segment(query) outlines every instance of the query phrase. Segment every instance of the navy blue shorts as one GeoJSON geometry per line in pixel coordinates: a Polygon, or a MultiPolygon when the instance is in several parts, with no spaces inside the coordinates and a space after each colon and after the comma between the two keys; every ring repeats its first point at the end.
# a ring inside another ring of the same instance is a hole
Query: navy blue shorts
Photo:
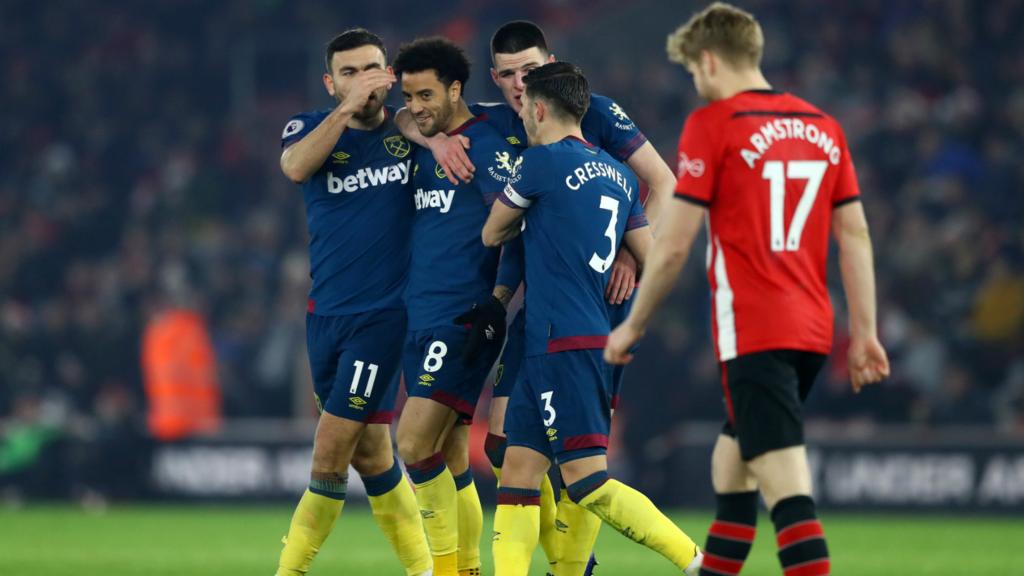
{"type": "Polygon", "coordinates": [[[390,423],[393,417],[403,338],[407,323],[405,309],[388,309],[343,316],[323,316],[307,313],[307,345],[317,407],[335,416],[366,423],[390,423]]]}
{"type": "Polygon", "coordinates": [[[402,363],[408,397],[428,398],[449,407],[459,414],[462,424],[471,423],[481,391],[499,352],[496,347],[486,347],[473,364],[467,364],[463,358],[463,351],[470,333],[466,327],[451,325],[416,331],[409,331],[406,337],[402,363]]]}
{"type": "Polygon", "coordinates": [[[562,463],[578,458],[606,453],[611,422],[612,380],[612,366],[603,361],[603,349],[586,349],[527,357],[524,362],[523,377],[513,392],[508,405],[504,426],[509,446],[524,446],[546,455],[557,462],[562,463]]]}
{"type": "Polygon", "coordinates": [[[492,397],[510,397],[520,376],[525,354],[525,310],[521,308],[508,328],[506,342],[497,368],[492,397]]]}

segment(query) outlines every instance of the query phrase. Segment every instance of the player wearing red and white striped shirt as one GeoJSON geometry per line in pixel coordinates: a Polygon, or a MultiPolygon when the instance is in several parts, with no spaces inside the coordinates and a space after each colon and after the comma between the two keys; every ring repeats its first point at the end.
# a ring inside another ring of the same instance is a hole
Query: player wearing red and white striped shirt
{"type": "Polygon", "coordinates": [[[872,248],[854,170],[844,134],[836,121],[800,98],[772,90],[759,68],[763,47],[763,33],[751,13],[717,2],[694,16],[668,39],[669,58],[684,65],[693,76],[697,92],[710,103],[690,114],[679,142],[677,202],[665,210],[631,315],[610,335],[604,357],[617,365],[630,361],[629,348],[642,336],[655,309],[672,287],[703,221],[708,227],[707,269],[712,294],[714,343],[720,364],[727,419],[712,456],[712,478],[718,503],[717,517],[709,532],[701,575],[732,575],[740,572],[754,537],[759,489],[774,521],[780,561],[786,576],[829,575],[831,568],[824,533],[816,517],[802,428],[802,404],[832,345],[833,313],[825,282],[829,231],[839,244],[840,269],[848,303],[851,344],[848,352],[852,389],[880,381],[890,373],[886,353],[877,339],[872,248]]]}

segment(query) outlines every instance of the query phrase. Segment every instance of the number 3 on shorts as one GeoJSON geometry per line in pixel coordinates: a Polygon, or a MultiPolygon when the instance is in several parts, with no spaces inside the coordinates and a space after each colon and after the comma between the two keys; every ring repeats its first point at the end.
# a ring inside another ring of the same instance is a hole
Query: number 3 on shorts
{"type": "Polygon", "coordinates": [[[442,341],[437,340],[431,343],[429,347],[423,364],[423,368],[426,372],[431,373],[440,370],[443,365],[443,361],[448,349],[446,344],[442,341]]]}
{"type": "Polygon", "coordinates": [[[545,416],[543,422],[544,426],[551,426],[557,417],[557,413],[551,403],[553,391],[549,391],[541,394],[541,397],[544,402],[544,410],[545,416]]]}

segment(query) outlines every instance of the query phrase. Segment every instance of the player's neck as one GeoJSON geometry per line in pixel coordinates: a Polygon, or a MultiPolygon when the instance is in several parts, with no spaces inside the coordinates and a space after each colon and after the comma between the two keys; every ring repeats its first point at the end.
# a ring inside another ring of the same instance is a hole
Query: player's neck
{"type": "Polygon", "coordinates": [[[538,138],[536,144],[541,145],[551,144],[562,140],[568,137],[574,137],[584,141],[584,139],[580,125],[573,123],[554,123],[549,126],[544,127],[539,130],[538,138]]]}
{"type": "Polygon", "coordinates": [[[373,130],[380,126],[384,121],[386,117],[385,107],[381,107],[379,111],[375,116],[368,120],[358,118],[354,116],[350,118],[347,124],[347,127],[359,130],[373,130]]]}
{"type": "Polygon", "coordinates": [[[444,130],[446,133],[450,133],[458,128],[474,117],[463,100],[460,100],[457,105],[456,110],[448,124],[444,130]]]}
{"type": "Polygon", "coordinates": [[[730,98],[742,92],[752,90],[769,90],[772,88],[770,84],[759,69],[754,69],[734,72],[723,78],[718,95],[718,99],[725,99],[730,98]]]}

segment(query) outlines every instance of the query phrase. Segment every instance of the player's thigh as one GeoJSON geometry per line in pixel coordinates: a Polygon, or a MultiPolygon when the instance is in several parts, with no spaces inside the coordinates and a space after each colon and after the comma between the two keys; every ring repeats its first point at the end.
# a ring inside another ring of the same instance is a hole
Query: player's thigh
{"type": "Polygon", "coordinates": [[[753,491],[758,487],[756,479],[741,456],[739,446],[735,438],[722,433],[717,440],[712,453],[712,482],[715,493],[722,494],[753,491]]]}
{"type": "Polygon", "coordinates": [[[307,314],[306,319],[306,330],[307,352],[314,391],[314,397],[318,411],[323,412],[325,402],[330,396],[333,391],[336,379],[339,359],[342,351],[341,344],[341,336],[338,332],[339,318],[307,314]]]}
{"type": "Polygon", "coordinates": [[[401,365],[402,333],[406,323],[404,310],[381,310],[368,312],[346,318],[339,329],[339,344],[341,352],[338,358],[333,385],[328,398],[321,397],[323,410],[333,415],[369,424],[388,424],[393,418],[399,371],[401,365]]]}
{"type": "Polygon", "coordinates": [[[735,433],[743,460],[749,461],[764,453],[803,444],[803,408],[800,396],[800,383],[796,367],[788,356],[787,351],[768,351],[743,355],[722,364],[722,374],[727,403],[730,407],[730,431],[735,433]]]}
{"type": "Polygon", "coordinates": [[[447,407],[458,414],[467,423],[471,422],[479,397],[491,367],[495,359],[496,351],[489,351],[472,363],[465,363],[463,356],[463,351],[468,342],[469,332],[462,326],[443,326],[424,330],[410,331],[406,337],[402,361],[407,393],[410,399],[418,398],[430,400],[447,407]]]}
{"type": "Polygon", "coordinates": [[[567,487],[596,473],[607,471],[608,467],[606,454],[595,454],[595,455],[577,458],[559,464],[559,469],[564,483],[567,487]]]}
{"type": "Polygon", "coordinates": [[[502,487],[513,488],[539,489],[543,478],[550,466],[550,460],[547,455],[527,446],[515,445],[508,448],[506,452],[501,481],[502,487]]]}
{"type": "Polygon", "coordinates": [[[324,411],[320,416],[314,440],[312,471],[316,473],[329,473],[334,472],[344,475],[347,471],[357,444],[366,426],[364,423],[332,415],[324,411]]]}
{"type": "Polygon", "coordinates": [[[399,455],[405,462],[415,462],[431,456],[441,450],[445,439],[458,420],[459,415],[448,406],[427,398],[419,397],[409,397],[404,405],[396,433],[399,455]]]}
{"type": "Polygon", "coordinates": [[[355,448],[351,464],[361,476],[375,476],[390,470],[394,462],[390,424],[368,424],[355,448]]]}
{"type": "Polygon", "coordinates": [[[803,495],[812,495],[812,484],[809,466],[805,447],[801,445],[766,452],[749,461],[748,465],[758,482],[767,507],[770,511],[778,501],[792,496],[803,495]]]}
{"type": "Polygon", "coordinates": [[[492,397],[490,402],[488,423],[489,433],[500,436],[505,436],[504,427],[506,414],[509,403],[509,397],[492,397]]]}

